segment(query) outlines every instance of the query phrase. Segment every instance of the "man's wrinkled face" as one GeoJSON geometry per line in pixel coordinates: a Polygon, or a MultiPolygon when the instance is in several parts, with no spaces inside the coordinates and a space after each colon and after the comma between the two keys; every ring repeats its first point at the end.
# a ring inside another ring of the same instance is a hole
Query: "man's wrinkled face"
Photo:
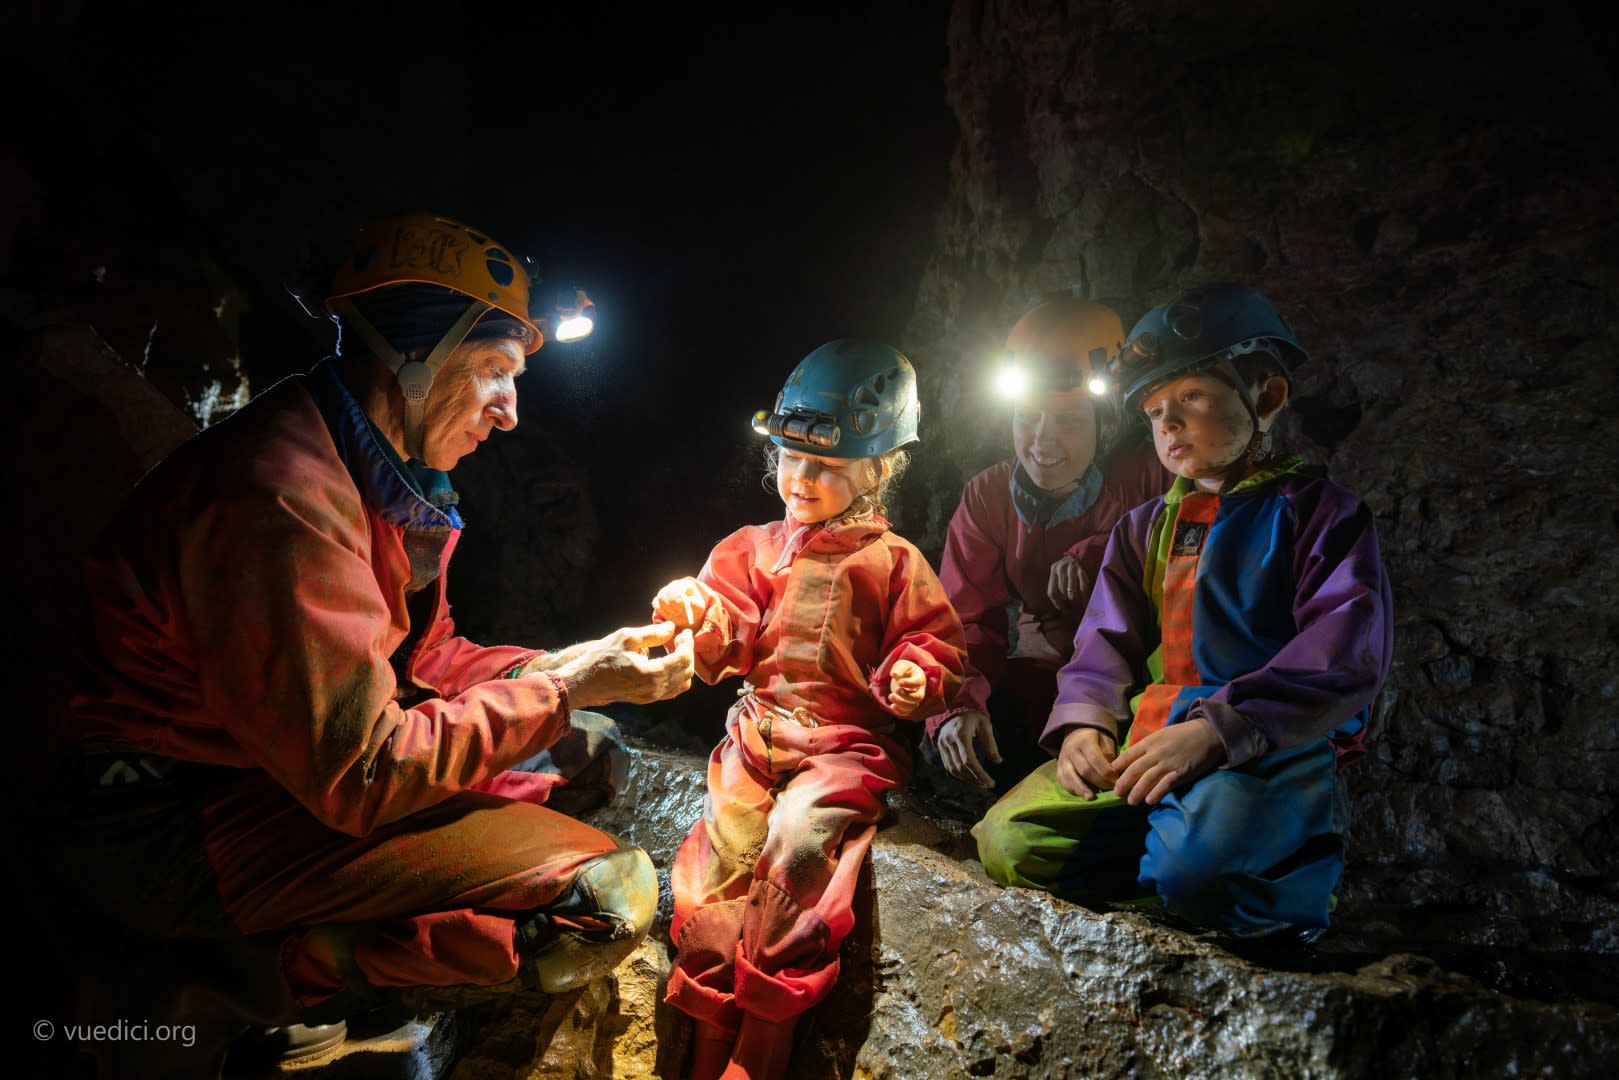
{"type": "Polygon", "coordinates": [[[1058,491],[1074,484],[1083,476],[1095,459],[1098,437],[1095,407],[1086,391],[1076,390],[1071,392],[1048,393],[1016,408],[1013,415],[1013,444],[1018,461],[1036,485],[1047,491],[1058,491]]]}
{"type": "Polygon", "coordinates": [[[423,427],[422,459],[429,468],[448,471],[463,457],[473,452],[495,429],[510,430],[517,425],[517,397],[514,380],[526,369],[522,344],[511,338],[493,338],[464,343],[453,351],[435,376],[427,402],[423,427]]]}

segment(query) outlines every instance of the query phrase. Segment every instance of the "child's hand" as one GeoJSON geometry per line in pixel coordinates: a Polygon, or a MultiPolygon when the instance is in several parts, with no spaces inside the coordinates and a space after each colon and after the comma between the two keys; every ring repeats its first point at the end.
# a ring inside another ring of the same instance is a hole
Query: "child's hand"
{"type": "Polygon", "coordinates": [[[902,659],[895,662],[890,671],[888,693],[891,710],[900,717],[908,717],[922,702],[926,694],[927,684],[926,674],[921,667],[912,661],[902,659]]]}
{"type": "Polygon", "coordinates": [[[1130,745],[1114,763],[1119,772],[1113,790],[1132,805],[1157,805],[1166,794],[1213,771],[1226,757],[1224,746],[1215,728],[1207,719],[1197,717],[1163,728],[1130,745]]]}
{"type": "Polygon", "coordinates": [[[700,584],[696,579],[688,577],[675,580],[666,585],[658,592],[653,601],[653,610],[656,615],[673,624],[679,630],[690,629],[695,631],[702,626],[707,609],[708,600],[700,584]]]}
{"type": "Polygon", "coordinates": [[[1113,788],[1118,775],[1115,765],[1116,743],[1113,736],[1096,728],[1079,726],[1065,737],[1059,752],[1057,776],[1060,783],[1069,792],[1087,801],[1094,800],[1097,791],[1113,788]]]}

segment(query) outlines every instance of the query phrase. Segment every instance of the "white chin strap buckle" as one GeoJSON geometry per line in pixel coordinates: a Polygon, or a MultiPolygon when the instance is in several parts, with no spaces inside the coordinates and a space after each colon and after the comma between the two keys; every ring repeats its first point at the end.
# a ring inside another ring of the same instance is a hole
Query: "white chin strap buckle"
{"type": "Polygon", "coordinates": [[[427,363],[417,360],[404,362],[396,372],[396,379],[407,403],[416,402],[426,402],[434,377],[434,371],[427,363]]]}

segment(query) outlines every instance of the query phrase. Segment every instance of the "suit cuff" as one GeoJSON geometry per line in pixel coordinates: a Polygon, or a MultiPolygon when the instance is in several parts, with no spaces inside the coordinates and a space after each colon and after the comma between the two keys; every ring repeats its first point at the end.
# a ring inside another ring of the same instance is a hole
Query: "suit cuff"
{"type": "Polygon", "coordinates": [[[933,716],[928,717],[925,722],[926,733],[929,739],[936,739],[939,731],[947,722],[957,716],[975,712],[988,716],[987,711],[971,704],[958,704],[948,710],[933,716]]]}
{"type": "Polygon", "coordinates": [[[1187,715],[1187,719],[1203,718],[1209,721],[1219,736],[1226,751],[1227,761],[1223,767],[1230,768],[1242,765],[1269,751],[1269,741],[1257,726],[1248,720],[1234,707],[1224,702],[1210,698],[1201,698],[1194,701],[1187,715]]]}

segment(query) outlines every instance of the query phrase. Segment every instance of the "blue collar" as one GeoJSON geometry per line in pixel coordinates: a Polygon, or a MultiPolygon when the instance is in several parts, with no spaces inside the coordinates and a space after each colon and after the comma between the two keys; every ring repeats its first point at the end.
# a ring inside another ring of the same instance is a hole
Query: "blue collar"
{"type": "Polygon", "coordinates": [[[1075,490],[1066,496],[1053,497],[1034,484],[1020,463],[1015,462],[1010,479],[1010,489],[1016,513],[1024,526],[1031,529],[1038,526],[1051,527],[1078,517],[1088,511],[1097,501],[1103,488],[1103,476],[1094,461],[1082,476],[1075,490]]]}
{"type": "Polygon", "coordinates": [[[418,461],[403,462],[388,440],[382,436],[339,376],[335,361],[330,357],[316,366],[306,377],[306,387],[320,411],[339,454],[366,504],[376,509],[388,522],[405,529],[444,532],[464,526],[455,504],[457,498],[446,472],[428,469],[418,461]]]}

